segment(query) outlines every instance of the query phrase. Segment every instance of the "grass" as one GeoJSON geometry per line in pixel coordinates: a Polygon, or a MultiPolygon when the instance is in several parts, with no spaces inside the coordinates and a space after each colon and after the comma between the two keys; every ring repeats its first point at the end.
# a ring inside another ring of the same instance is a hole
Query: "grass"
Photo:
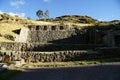
{"type": "Polygon", "coordinates": [[[28,68],[32,68],[45,67],[63,67],[61,66],[66,67],[69,66],[67,67],[74,66],[87,65],[96,64],[106,63],[115,62],[120,62],[120,58],[110,58],[108,59],[101,59],[89,60],[77,61],[63,62],[47,62],[33,63],[27,64],[23,67],[28,68]]]}
{"type": "Polygon", "coordinates": [[[9,40],[3,37],[0,37],[0,42],[14,42],[11,40],[9,40]]]}
{"type": "Polygon", "coordinates": [[[0,52],[12,52],[12,50],[0,50],[0,52]]]}
{"type": "Polygon", "coordinates": [[[101,63],[105,63],[116,62],[120,62],[120,58],[111,58],[107,59],[101,59],[95,60],[101,63]]]}
{"type": "Polygon", "coordinates": [[[25,27],[30,24],[52,24],[50,22],[46,22],[40,21],[30,20],[18,17],[7,15],[5,15],[3,16],[11,19],[15,19],[13,20],[8,20],[10,19],[6,20],[7,19],[0,21],[0,34],[2,34],[2,37],[0,37],[0,42],[11,42],[11,41],[4,38],[3,36],[7,34],[8,36],[8,34],[15,37],[19,35],[17,34],[16,34],[12,31],[18,29],[19,29],[23,27],[25,27]],[[16,21],[17,18],[18,21],[16,21]]]}

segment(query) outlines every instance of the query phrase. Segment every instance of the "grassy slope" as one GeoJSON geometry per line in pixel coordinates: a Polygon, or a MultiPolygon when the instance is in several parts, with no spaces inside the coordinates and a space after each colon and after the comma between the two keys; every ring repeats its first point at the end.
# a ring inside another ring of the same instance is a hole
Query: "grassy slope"
{"type": "MultiPolygon", "coordinates": [[[[25,27],[30,24],[52,24],[49,22],[37,21],[25,19],[19,17],[13,16],[12,16],[5,14],[2,21],[1,19],[0,22],[0,34],[3,36],[0,36],[0,42],[14,42],[10,40],[9,40],[4,37],[4,35],[10,35],[14,37],[18,35],[14,33],[13,30],[19,29],[23,27],[25,27]]],[[[4,15],[2,14],[0,14],[0,15],[4,15]]]]}
{"type": "Polygon", "coordinates": [[[15,37],[18,35],[11,31],[22,28],[23,27],[25,27],[30,24],[35,24],[36,26],[36,24],[40,25],[55,24],[66,24],[81,28],[83,28],[87,26],[88,27],[93,26],[97,24],[102,25],[109,25],[110,23],[115,24],[113,23],[118,23],[119,25],[117,26],[120,26],[120,21],[106,22],[99,22],[99,21],[92,18],[88,16],[86,16],[72,15],[73,16],[67,15],[59,17],[53,19],[53,18],[46,19],[46,21],[40,21],[30,20],[18,17],[19,16],[11,16],[7,14],[2,14],[0,14],[0,16],[2,15],[3,18],[2,21],[0,17],[0,21],[0,34],[2,34],[2,36],[0,36],[0,42],[12,42],[12,41],[5,38],[4,39],[4,35],[10,35],[14,37],[15,37]]]}

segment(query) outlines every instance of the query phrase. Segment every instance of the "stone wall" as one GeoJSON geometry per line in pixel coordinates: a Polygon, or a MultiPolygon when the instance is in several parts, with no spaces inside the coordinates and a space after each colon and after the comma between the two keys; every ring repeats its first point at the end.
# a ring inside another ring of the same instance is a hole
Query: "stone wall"
{"type": "MultiPolygon", "coordinates": [[[[83,55],[88,55],[90,53],[86,51],[66,51],[52,52],[20,52],[16,51],[18,52],[1,52],[1,57],[5,58],[6,54],[7,56],[8,54],[7,59],[9,55],[9,61],[11,61],[11,59],[16,60],[24,59],[25,61],[30,60],[30,62],[54,62],[67,61],[71,61],[80,60],[87,59],[87,56],[86,57],[83,55]]],[[[93,54],[97,54],[95,53],[93,52],[93,54]]],[[[4,60],[3,58],[2,60],[4,60]]]]}
{"type": "Polygon", "coordinates": [[[120,57],[120,53],[113,53],[115,54],[109,53],[99,53],[92,51],[80,50],[82,51],[65,51],[49,52],[17,52],[19,51],[15,52],[0,52],[0,57],[2,57],[1,61],[2,59],[3,61],[6,56],[7,55],[8,55],[7,58],[7,60],[11,61],[12,60],[18,60],[23,59],[27,62],[56,62],[67,61],[71,61],[86,60],[100,59],[107,58],[120,57]]]}
{"type": "Polygon", "coordinates": [[[102,47],[105,45],[99,44],[100,45],[96,44],[98,45],[94,44],[96,45],[90,44],[44,44],[40,43],[42,44],[38,43],[25,43],[11,42],[1,42],[0,45],[0,50],[4,50],[19,51],[61,51],[65,50],[63,51],[68,50],[79,50],[92,49],[92,50],[98,47],[102,47]]]}
{"type": "Polygon", "coordinates": [[[29,32],[28,28],[22,27],[24,28],[21,28],[19,37],[17,37],[16,42],[21,42],[26,43],[27,42],[28,30],[29,32]]]}
{"type": "Polygon", "coordinates": [[[87,34],[82,32],[84,31],[81,31],[74,29],[74,27],[63,25],[48,25],[50,26],[44,25],[41,26],[35,25],[31,26],[29,26],[28,36],[27,41],[30,43],[35,43],[33,42],[38,43],[58,43],[58,44],[62,43],[66,43],[70,44],[72,43],[76,44],[74,43],[79,44],[83,44],[87,42],[86,39],[87,41],[86,37],[88,37],[84,34],[87,34]]]}
{"type": "Polygon", "coordinates": [[[72,43],[68,44],[61,44],[63,43],[59,44],[61,43],[57,44],[58,43],[54,44],[56,43],[52,44],[43,44],[35,43],[31,43],[27,45],[28,47],[28,51],[59,51],[72,50],[85,50],[90,49],[94,50],[96,48],[100,47],[104,47],[104,45],[102,44],[70,44],[72,43]]]}
{"type": "Polygon", "coordinates": [[[9,50],[20,51],[25,47],[28,45],[26,43],[22,43],[12,42],[1,42],[0,45],[0,50],[9,50]]]}

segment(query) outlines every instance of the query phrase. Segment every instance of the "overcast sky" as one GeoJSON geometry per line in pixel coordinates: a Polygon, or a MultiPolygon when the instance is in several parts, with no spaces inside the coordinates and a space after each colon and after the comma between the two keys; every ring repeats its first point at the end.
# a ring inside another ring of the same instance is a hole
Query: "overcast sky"
{"type": "Polygon", "coordinates": [[[16,14],[20,15],[24,17],[31,17],[33,19],[37,19],[38,17],[36,15],[36,11],[40,9],[44,10],[44,11],[48,9],[50,14],[50,17],[56,17],[64,15],[87,15],[99,20],[109,21],[114,20],[120,20],[120,0],[0,0],[0,13],[4,12],[12,14],[16,14]]]}

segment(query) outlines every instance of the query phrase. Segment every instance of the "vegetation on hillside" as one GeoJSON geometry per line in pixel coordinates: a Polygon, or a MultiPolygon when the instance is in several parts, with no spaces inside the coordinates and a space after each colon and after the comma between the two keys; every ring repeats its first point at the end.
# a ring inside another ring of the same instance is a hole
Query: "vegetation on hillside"
{"type": "Polygon", "coordinates": [[[49,24],[51,23],[40,21],[36,21],[29,19],[27,19],[17,16],[18,15],[12,16],[8,14],[4,13],[2,14],[0,14],[0,42],[13,42],[15,37],[19,35],[15,33],[14,34],[14,30],[17,30],[23,27],[25,27],[30,24],[49,24]]]}
{"type": "Polygon", "coordinates": [[[25,19],[26,18],[22,18],[18,16],[17,15],[13,16],[10,15],[5,13],[1,14],[0,15],[0,42],[13,42],[15,38],[15,37],[19,36],[18,34],[14,33],[14,30],[17,30],[23,27],[26,27],[28,25],[33,24],[37,25],[35,24],[41,25],[56,24],[66,24],[81,28],[90,27],[95,27],[97,26],[105,28],[111,28],[120,29],[120,20],[108,21],[110,22],[104,21],[99,21],[88,16],[72,15],[66,15],[54,18],[48,18],[49,16],[49,11],[46,10],[43,16],[47,15],[46,16],[46,17],[42,19],[37,20],[33,20],[29,18],[25,19]]]}
{"type": "Polygon", "coordinates": [[[75,23],[79,23],[90,24],[94,24],[98,22],[99,21],[88,16],[84,16],[76,15],[63,15],[65,16],[61,16],[59,17],[46,19],[46,21],[55,22],[62,22],[75,23]]]}

